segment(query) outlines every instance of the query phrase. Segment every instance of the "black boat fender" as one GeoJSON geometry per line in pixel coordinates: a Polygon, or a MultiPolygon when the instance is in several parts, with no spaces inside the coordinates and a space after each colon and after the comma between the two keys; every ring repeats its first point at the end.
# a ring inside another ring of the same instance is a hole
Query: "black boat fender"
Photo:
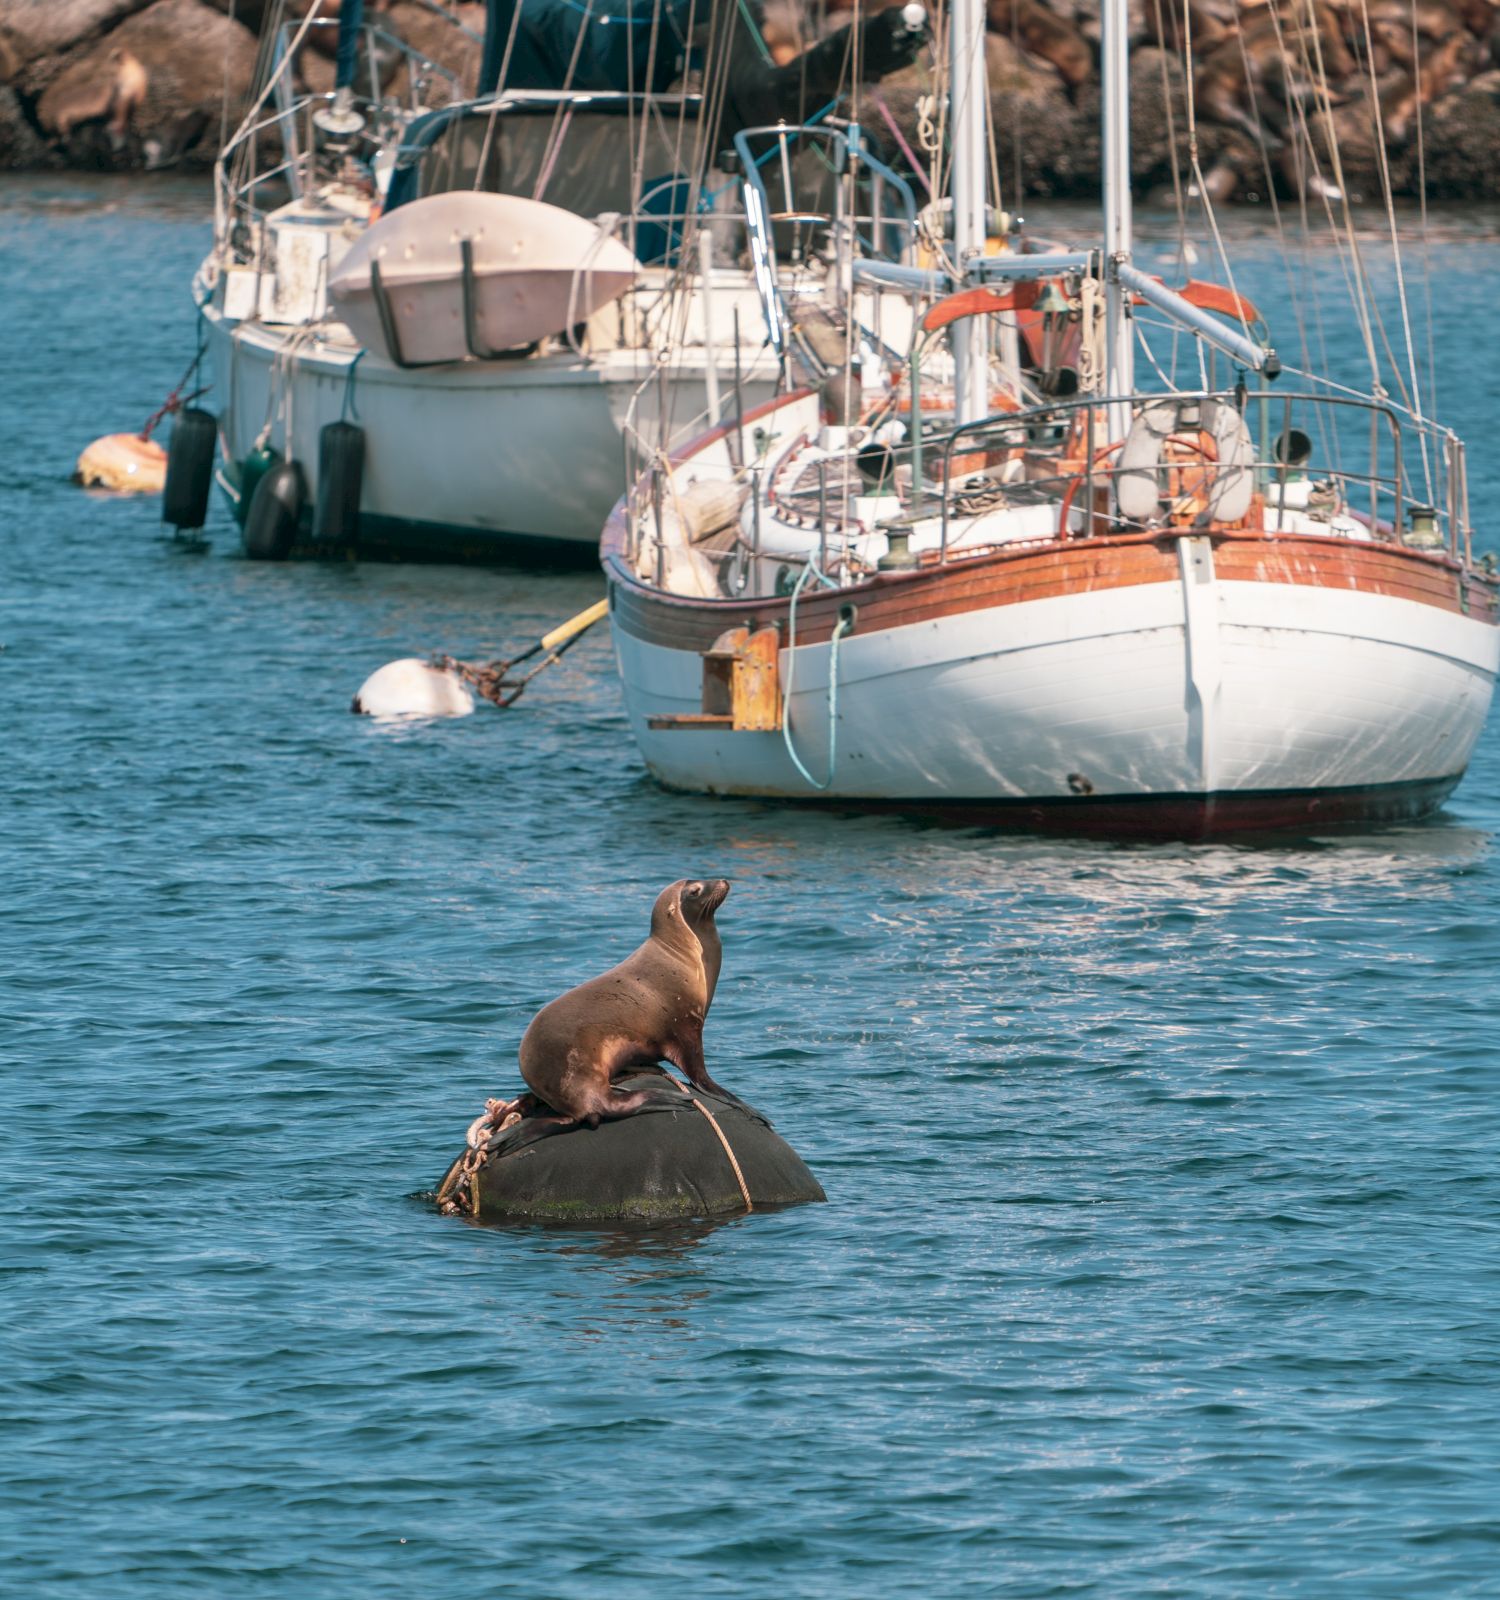
{"type": "Polygon", "coordinates": [[[305,475],[296,461],[282,461],[271,467],[259,481],[244,524],[243,542],[246,555],[253,560],[284,560],[290,553],[295,542],[306,495],[305,475]]]}
{"type": "Polygon", "coordinates": [[[321,554],[352,551],[357,544],[359,512],[366,444],[364,429],[345,421],[327,423],[320,431],[318,485],[313,520],[313,542],[321,554]]]}
{"type": "Polygon", "coordinates": [[[246,457],[239,467],[238,476],[238,496],[233,505],[234,516],[241,528],[245,526],[250,508],[261,480],[281,459],[280,454],[268,445],[258,444],[246,457]]]}
{"type": "Polygon", "coordinates": [[[161,521],[180,530],[197,530],[204,527],[212,485],[218,421],[212,413],[198,407],[187,407],[179,412],[173,424],[168,451],[161,521]]]}

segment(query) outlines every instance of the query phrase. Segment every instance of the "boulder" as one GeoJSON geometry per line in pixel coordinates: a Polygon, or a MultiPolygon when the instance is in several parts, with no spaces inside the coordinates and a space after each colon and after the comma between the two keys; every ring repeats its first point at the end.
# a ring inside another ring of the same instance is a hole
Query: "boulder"
{"type": "Polygon", "coordinates": [[[1496,192],[1496,174],[1500,172],[1500,71],[1491,70],[1425,109],[1423,130],[1426,148],[1426,172],[1431,196],[1444,199],[1493,199],[1496,192]]]}
{"type": "MultiPolygon", "coordinates": [[[[473,3],[452,4],[448,8],[456,20],[477,37],[473,39],[426,7],[407,0],[394,0],[380,22],[383,27],[443,71],[417,72],[427,86],[421,97],[424,104],[434,108],[475,94],[485,27],[485,5],[473,3]],[[444,74],[452,74],[457,84],[444,74]]],[[[388,92],[404,98],[409,91],[408,71],[402,62],[388,82],[388,92]]]]}

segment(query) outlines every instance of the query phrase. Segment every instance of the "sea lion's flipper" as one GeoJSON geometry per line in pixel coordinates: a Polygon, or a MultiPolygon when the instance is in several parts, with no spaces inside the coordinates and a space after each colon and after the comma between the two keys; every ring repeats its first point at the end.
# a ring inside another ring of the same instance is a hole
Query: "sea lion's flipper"
{"type": "Polygon", "coordinates": [[[586,1118],[595,1127],[600,1120],[615,1120],[632,1115],[641,1109],[655,1097],[649,1090],[637,1090],[626,1093],[612,1088],[604,1101],[586,1118]]]}
{"type": "Polygon", "coordinates": [[[694,1086],[721,1094],[725,1092],[711,1077],[706,1068],[700,1034],[699,1038],[677,1042],[668,1052],[668,1058],[680,1068],[694,1086]]]}

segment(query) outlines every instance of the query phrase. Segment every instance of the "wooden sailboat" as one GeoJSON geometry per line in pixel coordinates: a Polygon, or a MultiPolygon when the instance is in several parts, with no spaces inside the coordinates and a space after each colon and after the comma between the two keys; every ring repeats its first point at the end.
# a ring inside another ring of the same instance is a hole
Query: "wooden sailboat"
{"type": "Polygon", "coordinates": [[[602,539],[617,656],[632,728],[651,773],[673,789],[942,813],[977,822],[1130,835],[1201,835],[1420,818],[1459,783],[1487,715],[1500,656],[1496,582],[1472,558],[1461,442],[1385,397],[1276,381],[1280,365],[1249,302],[1225,290],[1170,290],[1132,264],[1124,0],[1104,3],[1104,242],[1089,250],[986,254],[982,5],[956,0],[951,7],[952,249],[946,264],[851,262],[847,276],[917,304],[920,330],[898,384],[831,421],[825,389],[788,392],[707,434],[645,475],[615,510],[602,539]],[[1136,320],[1153,312],[1233,366],[1227,387],[1143,392],[1134,382],[1136,320]],[[1014,353],[1063,329],[1075,341],[1077,392],[1027,388],[1014,353]],[[942,338],[949,342],[948,420],[924,432],[920,370],[942,338]]]}

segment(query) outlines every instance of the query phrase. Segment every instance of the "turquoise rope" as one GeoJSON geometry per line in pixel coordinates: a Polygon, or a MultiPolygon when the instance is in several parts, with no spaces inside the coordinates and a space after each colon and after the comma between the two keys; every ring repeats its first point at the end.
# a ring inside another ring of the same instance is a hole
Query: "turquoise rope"
{"type": "Polygon", "coordinates": [[[809,558],[792,591],[789,610],[787,679],[783,702],[782,727],[785,746],[797,770],[810,786],[820,791],[829,788],[833,780],[836,763],[838,664],[839,641],[851,625],[847,618],[840,617],[832,634],[830,649],[828,709],[829,725],[829,752],[828,777],[821,782],[813,777],[796,752],[792,740],[790,726],[790,706],[794,683],[796,610],[800,593],[810,574],[815,573],[827,587],[838,588],[837,584],[819,570],[814,560],[809,558]]]}
{"type": "Polygon", "coordinates": [[[361,421],[355,402],[354,393],[356,374],[359,363],[365,353],[365,348],[360,348],[346,374],[343,401],[341,408],[341,420],[347,420],[352,412],[356,423],[361,421]]]}

